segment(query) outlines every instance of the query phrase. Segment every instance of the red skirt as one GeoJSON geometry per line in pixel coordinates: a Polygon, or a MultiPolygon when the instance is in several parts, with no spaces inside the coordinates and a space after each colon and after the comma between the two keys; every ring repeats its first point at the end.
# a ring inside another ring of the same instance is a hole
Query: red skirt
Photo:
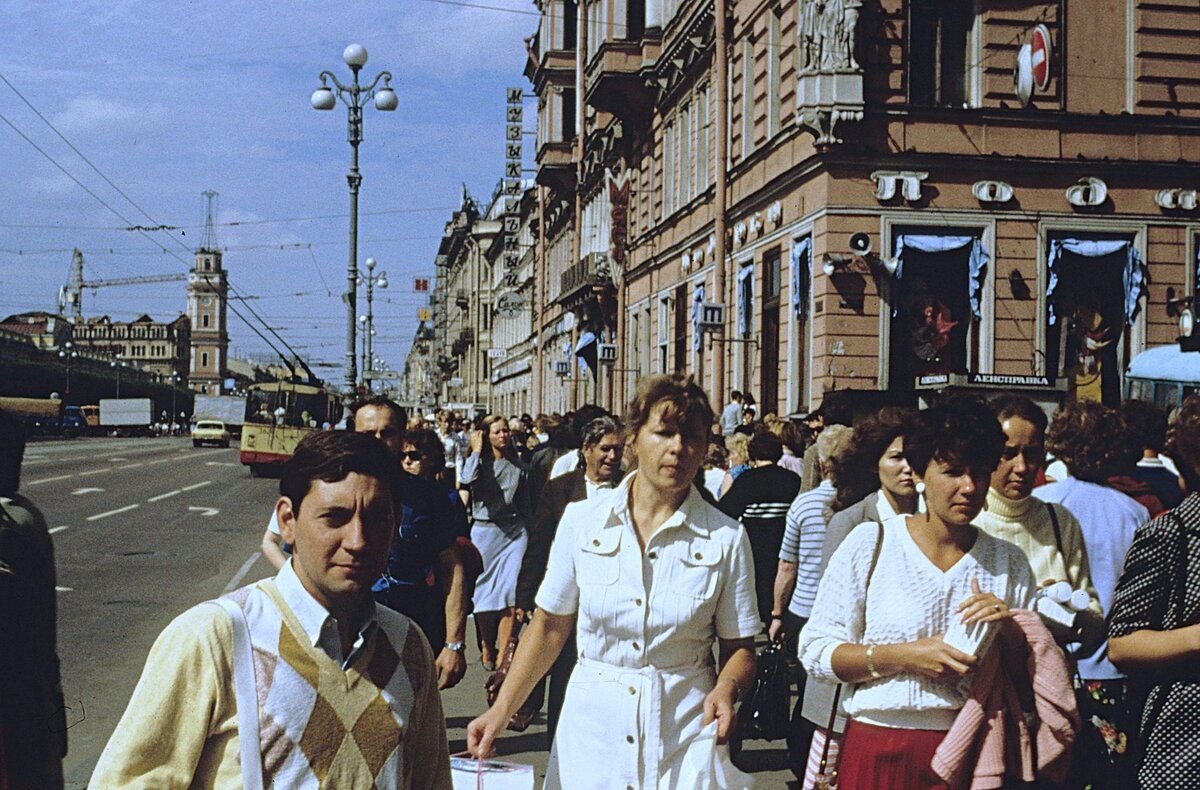
{"type": "Polygon", "coordinates": [[[946,735],[945,731],[881,727],[852,720],[848,725],[842,746],[837,779],[839,790],[948,790],[948,786],[932,771],[931,762],[936,750],[946,735]]]}

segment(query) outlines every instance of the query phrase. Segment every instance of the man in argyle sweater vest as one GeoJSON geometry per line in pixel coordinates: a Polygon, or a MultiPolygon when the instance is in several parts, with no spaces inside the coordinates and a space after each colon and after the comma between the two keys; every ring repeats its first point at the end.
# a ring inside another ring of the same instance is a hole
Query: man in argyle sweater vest
{"type": "Polygon", "coordinates": [[[307,436],[285,468],[276,512],[284,540],[294,545],[294,555],[276,576],[233,592],[223,607],[205,603],[184,612],[166,628],[155,643],[134,694],[92,777],[91,787],[242,787],[451,788],[445,727],[431,650],[423,635],[405,616],[374,604],[370,588],[386,562],[394,523],[390,487],[397,468],[381,442],[368,436],[342,432],[320,432],[307,436]],[[238,689],[250,688],[257,701],[257,751],[242,752],[238,689]],[[245,666],[252,667],[253,686],[238,686],[237,678],[239,633],[248,634],[245,666]],[[257,764],[244,769],[240,754],[258,755],[257,764]]]}

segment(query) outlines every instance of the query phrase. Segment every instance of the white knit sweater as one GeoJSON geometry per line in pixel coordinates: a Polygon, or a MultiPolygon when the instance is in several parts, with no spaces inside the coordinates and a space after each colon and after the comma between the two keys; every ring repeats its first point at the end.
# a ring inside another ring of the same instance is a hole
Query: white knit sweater
{"type": "MultiPolygon", "coordinates": [[[[800,633],[799,658],[810,677],[838,683],[832,664],[833,650],[841,644],[897,644],[945,633],[958,605],[971,594],[971,579],[976,578],[984,591],[992,592],[1012,607],[1029,607],[1035,586],[1029,562],[1017,546],[980,532],[971,551],[946,572],[939,570],[909,536],[904,514],[883,521],[884,541],[867,597],[864,593],[878,528],[873,522],[857,526],[834,554],[820,585],[810,621],[800,633]]],[[[845,706],[849,716],[876,725],[947,730],[969,695],[973,675],[936,681],[909,672],[855,685],[845,706]]]]}

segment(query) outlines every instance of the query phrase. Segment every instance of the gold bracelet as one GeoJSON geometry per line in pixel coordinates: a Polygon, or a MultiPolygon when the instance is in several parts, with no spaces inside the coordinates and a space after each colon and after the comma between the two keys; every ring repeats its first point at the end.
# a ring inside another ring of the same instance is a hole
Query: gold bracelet
{"type": "Polygon", "coordinates": [[[873,658],[873,652],[876,646],[872,644],[867,647],[865,655],[865,659],[866,667],[872,679],[879,679],[884,676],[876,669],[873,658]]]}

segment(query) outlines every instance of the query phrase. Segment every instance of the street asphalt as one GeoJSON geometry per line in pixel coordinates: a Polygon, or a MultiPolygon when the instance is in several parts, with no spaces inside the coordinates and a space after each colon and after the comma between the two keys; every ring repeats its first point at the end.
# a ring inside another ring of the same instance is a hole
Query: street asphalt
{"type": "MultiPolygon", "coordinates": [[[[69,751],[64,767],[68,788],[85,788],[95,763],[124,710],[155,637],[170,620],[193,605],[270,574],[270,567],[258,552],[261,536],[277,495],[277,480],[253,478],[238,461],[237,449],[194,448],[186,438],[83,438],[70,441],[35,442],[27,448],[21,490],[43,510],[54,539],[59,591],[58,643],[69,728],[69,751]]],[[[463,683],[443,694],[451,753],[465,749],[465,726],[485,708],[483,684],[487,677],[473,643],[468,646],[469,669],[463,683]]],[[[524,734],[509,733],[497,743],[500,755],[535,766],[540,783],[549,753],[544,716],[539,715],[524,734]]],[[[761,787],[784,787],[789,779],[783,742],[747,742],[745,763],[761,787]]]]}

